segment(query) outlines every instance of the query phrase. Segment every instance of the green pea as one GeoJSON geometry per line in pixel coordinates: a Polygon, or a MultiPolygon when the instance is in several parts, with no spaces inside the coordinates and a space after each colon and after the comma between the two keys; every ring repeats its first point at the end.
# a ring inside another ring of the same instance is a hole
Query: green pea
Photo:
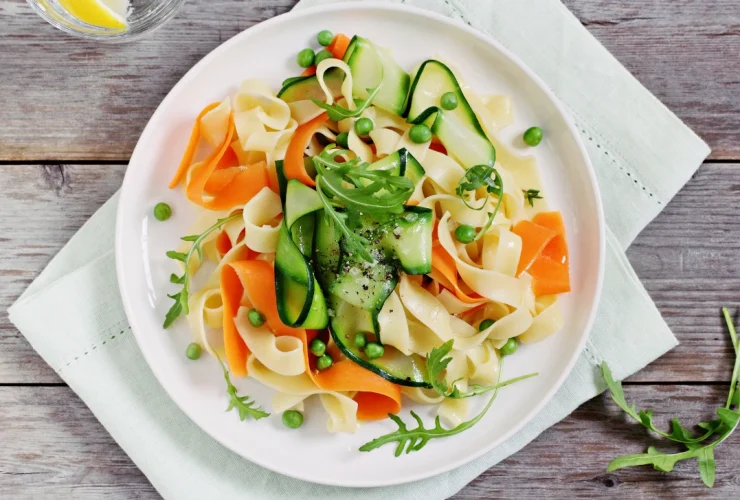
{"type": "Polygon", "coordinates": [[[288,410],[283,413],[282,418],[282,422],[286,427],[295,429],[301,427],[303,420],[303,415],[301,412],[294,410],[288,410]]]}
{"type": "Polygon", "coordinates": [[[364,350],[365,353],[369,359],[376,359],[382,357],[384,353],[384,347],[380,344],[376,342],[368,342],[364,350]]]}
{"type": "Polygon", "coordinates": [[[333,359],[330,355],[326,354],[323,355],[317,359],[317,367],[319,371],[325,370],[329,368],[333,365],[333,359]]]}
{"type": "Polygon", "coordinates": [[[312,354],[318,357],[320,357],[324,355],[326,351],[326,345],[321,339],[315,338],[317,339],[312,340],[309,347],[312,354]]]}
{"type": "Polygon", "coordinates": [[[265,320],[264,316],[256,309],[253,308],[248,311],[248,320],[252,326],[256,327],[260,327],[264,324],[265,320]]]}
{"type": "Polygon", "coordinates": [[[363,136],[368,134],[374,129],[374,125],[371,119],[366,117],[362,117],[356,121],[354,126],[355,130],[358,135],[363,136]]]}
{"type": "Polygon", "coordinates": [[[157,220],[162,221],[169,219],[172,213],[171,207],[165,203],[161,202],[156,204],[153,210],[154,216],[157,220]]]}
{"type": "Polygon", "coordinates": [[[320,63],[326,59],[329,59],[335,57],[328,51],[326,50],[322,50],[316,54],[315,61],[315,63],[318,67],[319,63],[320,63]]]}
{"type": "Polygon", "coordinates": [[[367,337],[365,333],[363,332],[358,332],[354,337],[354,344],[357,348],[361,349],[365,347],[367,343],[367,337]]]}
{"type": "Polygon", "coordinates": [[[202,351],[201,346],[197,343],[190,343],[186,349],[186,355],[188,359],[195,360],[199,359],[201,355],[202,351]]]}
{"type": "Polygon", "coordinates": [[[313,65],[315,60],[315,54],[313,50],[309,48],[307,48],[300,51],[297,55],[296,60],[298,65],[303,68],[307,68],[313,65]]]}
{"type": "Polygon", "coordinates": [[[412,127],[409,131],[409,136],[410,140],[414,143],[420,144],[425,143],[430,141],[432,137],[432,133],[430,128],[424,124],[417,124],[412,127]]]}
{"type": "Polygon", "coordinates": [[[442,108],[446,110],[454,110],[458,105],[458,100],[457,95],[453,92],[445,92],[441,97],[440,103],[442,108]]]}
{"type": "Polygon", "coordinates": [[[318,43],[322,46],[327,46],[331,44],[333,40],[334,36],[332,32],[328,30],[323,30],[318,33],[317,37],[318,43]]]}
{"type": "Polygon", "coordinates": [[[523,136],[523,140],[528,146],[534,147],[538,145],[541,141],[543,137],[543,131],[538,127],[531,127],[525,131],[523,136]]]}
{"type": "Polygon", "coordinates": [[[518,346],[518,342],[516,338],[513,337],[508,339],[506,343],[501,347],[500,351],[503,356],[514,354],[517,350],[518,346]]]}
{"type": "Polygon", "coordinates": [[[337,144],[341,147],[345,149],[349,148],[348,143],[348,133],[344,132],[343,132],[337,135],[337,144]]]}
{"type": "Polygon", "coordinates": [[[473,241],[476,235],[476,231],[471,225],[464,224],[457,227],[455,231],[455,236],[458,241],[465,244],[469,243],[473,241]]]}
{"type": "Polygon", "coordinates": [[[489,328],[495,323],[494,320],[490,319],[485,319],[479,323],[479,331],[483,331],[489,328]]]}

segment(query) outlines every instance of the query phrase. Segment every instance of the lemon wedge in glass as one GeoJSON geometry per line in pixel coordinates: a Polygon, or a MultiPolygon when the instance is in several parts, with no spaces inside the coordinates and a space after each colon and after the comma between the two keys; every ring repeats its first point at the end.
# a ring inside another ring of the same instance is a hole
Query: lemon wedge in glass
{"type": "Polygon", "coordinates": [[[58,0],[59,5],[63,8],[70,14],[82,22],[95,26],[117,30],[125,31],[128,26],[126,19],[126,15],[128,7],[128,0],[58,0]]]}

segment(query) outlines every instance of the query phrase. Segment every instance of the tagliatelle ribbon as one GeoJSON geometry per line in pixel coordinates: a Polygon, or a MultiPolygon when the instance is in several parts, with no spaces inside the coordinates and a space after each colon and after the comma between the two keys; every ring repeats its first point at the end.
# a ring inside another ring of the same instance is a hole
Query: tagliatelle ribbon
{"type": "MultiPolygon", "coordinates": [[[[224,306],[223,325],[226,356],[233,374],[237,376],[247,376],[246,362],[250,352],[237,330],[234,320],[238,310],[243,305],[250,304],[263,315],[269,328],[276,336],[289,335],[301,340],[304,347],[304,355],[307,373],[320,389],[337,392],[357,392],[354,399],[358,404],[357,418],[364,420],[376,420],[386,418],[389,413],[397,413],[401,407],[401,392],[399,387],[348,359],[337,360],[330,368],[321,371],[315,370],[315,361],[309,353],[308,344],[318,335],[316,331],[289,327],[283,324],[278,314],[275,287],[275,276],[272,264],[261,260],[247,260],[229,263],[222,268],[221,279],[221,290],[224,306]]],[[[335,360],[339,352],[334,351],[335,360]]]]}

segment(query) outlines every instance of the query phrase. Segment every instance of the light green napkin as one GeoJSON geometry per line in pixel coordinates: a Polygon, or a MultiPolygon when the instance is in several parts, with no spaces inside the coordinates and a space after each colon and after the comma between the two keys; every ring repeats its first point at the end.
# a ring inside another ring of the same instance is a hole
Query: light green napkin
{"type": "MultiPolygon", "coordinates": [[[[636,277],[623,252],[640,230],[655,216],[700,165],[709,148],[632,77],[580,24],[557,0],[410,0],[403,2],[429,8],[466,23],[498,40],[538,73],[570,110],[581,132],[598,177],[608,224],[605,286],[597,319],[585,350],[566,382],[545,409],[517,435],[486,455],[451,472],[416,483],[393,487],[355,490],[314,485],[275,474],[245,460],[221,446],[193,424],[168,397],[144,362],[125,318],[116,283],[113,249],[113,233],[117,196],[107,202],[55,258],[10,310],[11,319],[33,346],[81,398],[162,495],[168,499],[242,498],[259,500],[285,498],[432,499],[449,497],[484,471],[529,443],[532,439],[604,389],[597,366],[606,359],[619,379],[634,373],[678,343],[636,277]]],[[[319,0],[303,0],[298,7],[331,2],[319,0]]]]}

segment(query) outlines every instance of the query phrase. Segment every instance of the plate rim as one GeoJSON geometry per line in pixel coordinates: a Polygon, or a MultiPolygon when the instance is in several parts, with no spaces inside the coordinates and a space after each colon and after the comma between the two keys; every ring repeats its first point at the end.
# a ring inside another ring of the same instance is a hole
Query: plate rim
{"type": "Polygon", "coordinates": [[[456,19],[449,18],[432,11],[403,4],[373,1],[368,2],[328,4],[289,11],[244,29],[212,50],[191,67],[169,91],[159,104],[142,131],[129,161],[129,165],[136,163],[141,153],[141,138],[148,134],[155,120],[174,96],[212,60],[220,53],[235,44],[249,32],[268,30],[275,24],[280,24],[287,18],[308,17],[318,13],[329,13],[339,11],[383,11],[392,15],[402,12],[424,17],[462,31],[499,51],[524,73],[549,99],[568,128],[585,165],[588,179],[596,206],[596,220],[598,228],[598,270],[591,309],[578,345],[572,352],[564,370],[550,389],[519,423],[511,428],[499,438],[458,460],[413,475],[366,482],[361,480],[349,482],[324,480],[304,476],[298,471],[294,473],[277,470],[257,457],[246,457],[237,448],[215,436],[192,415],[162,381],[163,374],[142,345],[140,337],[145,329],[143,325],[139,325],[123,285],[128,281],[123,266],[123,236],[121,228],[124,220],[123,201],[126,193],[134,187],[127,189],[133,170],[128,168],[122,182],[116,216],[115,241],[115,260],[118,286],[125,313],[140,352],[160,385],[175,404],[199,429],[220,444],[240,457],[275,473],[314,484],[356,488],[400,485],[421,480],[456,469],[477,459],[507,441],[533,420],[551,400],[571,373],[591,334],[602,292],[605,266],[606,242],[606,225],[601,196],[593,165],[571,116],[566,110],[564,105],[540,77],[517,56],[494,38],[456,19]]]}

